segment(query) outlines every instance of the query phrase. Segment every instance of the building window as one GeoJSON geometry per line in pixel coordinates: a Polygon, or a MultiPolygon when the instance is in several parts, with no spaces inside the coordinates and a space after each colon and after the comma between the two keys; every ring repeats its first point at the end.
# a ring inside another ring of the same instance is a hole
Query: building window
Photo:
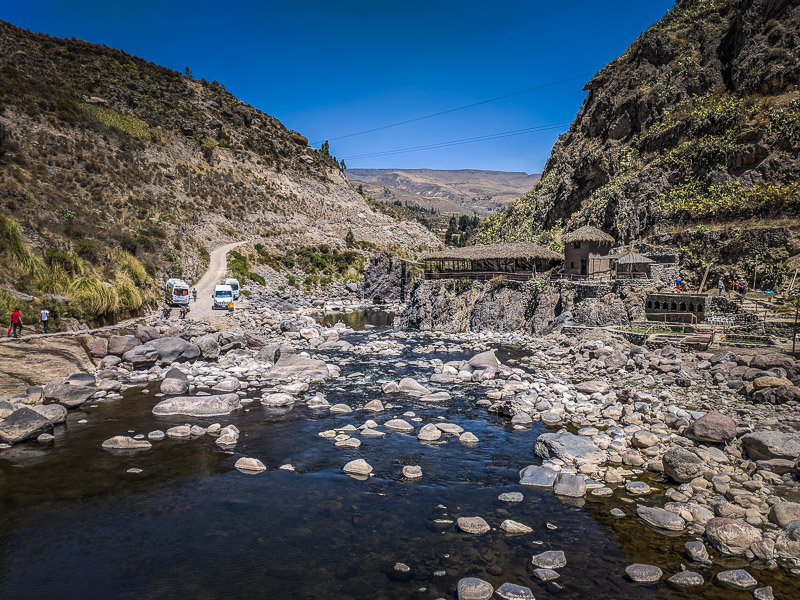
{"type": "Polygon", "coordinates": [[[576,249],[580,249],[581,245],[581,242],[579,241],[577,241],[573,243],[573,248],[576,249]]]}
{"type": "Polygon", "coordinates": [[[573,260],[570,264],[570,268],[573,269],[575,268],[575,264],[573,260]]]}

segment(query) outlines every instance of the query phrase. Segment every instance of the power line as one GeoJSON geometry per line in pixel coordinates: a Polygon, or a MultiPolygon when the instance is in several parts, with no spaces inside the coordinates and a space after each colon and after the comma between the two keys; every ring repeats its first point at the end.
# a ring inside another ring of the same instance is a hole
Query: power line
{"type": "Polygon", "coordinates": [[[353,137],[375,132],[436,117],[479,106],[520,95],[543,89],[585,77],[592,74],[592,72],[587,72],[556,81],[550,82],[515,92],[465,105],[430,114],[417,117],[369,129],[314,142],[312,143],[313,147],[325,141],[334,141],[353,137]]]}
{"type": "Polygon", "coordinates": [[[461,139],[393,150],[383,151],[359,155],[344,157],[344,160],[353,160],[421,151],[459,145],[503,138],[549,130],[558,129],[570,124],[572,121],[563,121],[563,122],[548,124],[523,129],[497,133],[461,139]]]}

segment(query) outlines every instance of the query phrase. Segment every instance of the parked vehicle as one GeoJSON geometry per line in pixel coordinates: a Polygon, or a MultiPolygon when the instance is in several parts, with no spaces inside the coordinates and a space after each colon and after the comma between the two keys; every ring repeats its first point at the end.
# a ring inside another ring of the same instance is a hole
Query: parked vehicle
{"type": "Polygon", "coordinates": [[[240,294],[240,284],[238,280],[234,278],[226,278],[219,283],[222,285],[229,285],[233,292],[233,299],[238,301],[240,294]]]}
{"type": "Polygon", "coordinates": [[[171,278],[165,283],[165,300],[168,306],[179,306],[188,305],[189,301],[189,285],[181,279],[171,278]]]}
{"type": "Polygon", "coordinates": [[[212,309],[227,309],[230,302],[232,302],[234,297],[232,287],[229,285],[217,285],[212,296],[213,300],[212,309]]]}

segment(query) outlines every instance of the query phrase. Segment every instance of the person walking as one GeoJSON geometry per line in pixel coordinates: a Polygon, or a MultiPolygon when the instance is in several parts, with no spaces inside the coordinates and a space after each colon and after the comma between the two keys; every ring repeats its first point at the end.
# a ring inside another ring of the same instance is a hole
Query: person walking
{"type": "Polygon", "coordinates": [[[47,334],[48,332],[50,312],[48,307],[46,307],[41,310],[41,317],[43,332],[43,334],[47,334]]]}
{"type": "Polygon", "coordinates": [[[722,295],[724,288],[724,283],[722,278],[721,277],[718,281],[718,296],[722,296],[722,295]]]}
{"type": "Polygon", "coordinates": [[[675,280],[676,292],[680,293],[681,292],[682,280],[680,276],[678,275],[675,280]]]}
{"type": "Polygon", "coordinates": [[[21,309],[17,308],[11,314],[12,329],[12,333],[13,337],[17,338],[21,338],[22,322],[20,310],[21,309]]]}
{"type": "Polygon", "coordinates": [[[193,288],[192,293],[193,301],[196,302],[197,300],[197,292],[196,288],[193,288]]]}

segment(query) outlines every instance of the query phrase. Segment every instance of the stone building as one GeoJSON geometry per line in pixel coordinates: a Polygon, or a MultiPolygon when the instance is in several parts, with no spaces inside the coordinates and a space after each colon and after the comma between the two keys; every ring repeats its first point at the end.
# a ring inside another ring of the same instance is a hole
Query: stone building
{"type": "Polygon", "coordinates": [[[592,226],[585,226],[565,235],[563,239],[565,244],[564,255],[564,275],[568,278],[593,278],[608,279],[612,278],[612,258],[608,255],[614,243],[613,237],[592,226]]]}

